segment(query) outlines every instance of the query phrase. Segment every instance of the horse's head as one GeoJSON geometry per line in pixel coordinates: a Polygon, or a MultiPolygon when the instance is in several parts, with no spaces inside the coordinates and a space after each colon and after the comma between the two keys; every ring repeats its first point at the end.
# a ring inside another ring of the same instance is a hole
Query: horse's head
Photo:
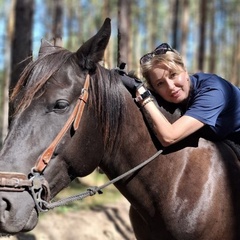
{"type": "Polygon", "coordinates": [[[110,106],[107,93],[99,90],[99,83],[104,90],[112,84],[112,96],[116,98],[115,104],[118,109],[120,105],[121,92],[116,94],[115,86],[120,85],[113,76],[114,84],[104,80],[104,78],[110,78],[111,72],[100,66],[98,62],[102,60],[105,49],[109,40],[111,30],[110,19],[106,19],[98,33],[86,42],[74,54],[60,47],[54,46],[43,40],[39,53],[39,57],[27,66],[14,90],[11,98],[14,111],[8,135],[4,143],[0,156],[0,178],[1,182],[0,197],[0,232],[5,233],[16,233],[22,231],[28,231],[36,226],[38,213],[31,191],[36,192],[40,198],[50,199],[66,186],[77,176],[85,176],[93,171],[99,164],[106,152],[110,154],[114,147],[112,143],[118,132],[117,127],[111,131],[112,118],[121,119],[121,111],[110,112],[102,117],[101,121],[107,125],[105,132],[100,129],[99,118],[104,109],[110,106]],[[87,158],[92,160],[87,162],[80,161],[87,158]]]}

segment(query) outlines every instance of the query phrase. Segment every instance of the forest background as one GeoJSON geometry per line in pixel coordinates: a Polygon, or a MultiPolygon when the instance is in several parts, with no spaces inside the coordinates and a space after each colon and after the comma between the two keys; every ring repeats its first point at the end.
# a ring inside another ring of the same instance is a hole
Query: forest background
{"type": "Polygon", "coordinates": [[[27,63],[37,57],[40,44],[42,38],[49,39],[61,37],[63,47],[75,52],[83,43],[97,32],[106,17],[112,18],[112,35],[105,56],[104,63],[107,68],[114,68],[122,61],[127,63],[127,70],[135,70],[138,76],[142,77],[139,71],[139,58],[147,52],[151,51],[162,42],[167,42],[180,52],[186,64],[189,73],[200,71],[215,73],[235,84],[240,86],[240,0],[101,0],[14,0],[8,1],[0,0],[0,132],[0,136],[3,140],[7,134],[8,124],[8,102],[9,94],[19,78],[20,73],[27,63]]]}

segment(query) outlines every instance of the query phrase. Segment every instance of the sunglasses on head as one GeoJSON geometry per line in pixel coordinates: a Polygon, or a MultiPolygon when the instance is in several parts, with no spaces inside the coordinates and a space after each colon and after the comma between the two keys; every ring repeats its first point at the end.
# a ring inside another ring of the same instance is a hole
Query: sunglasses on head
{"type": "Polygon", "coordinates": [[[140,60],[140,64],[143,64],[149,61],[156,55],[164,54],[168,51],[173,51],[171,52],[175,51],[171,48],[171,46],[166,43],[163,43],[161,44],[153,51],[142,56],[140,60]]]}

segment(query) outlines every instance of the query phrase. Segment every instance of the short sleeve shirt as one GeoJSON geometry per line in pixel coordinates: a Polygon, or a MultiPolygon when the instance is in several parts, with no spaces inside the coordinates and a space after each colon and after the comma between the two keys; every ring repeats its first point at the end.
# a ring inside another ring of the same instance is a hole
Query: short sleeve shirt
{"type": "Polygon", "coordinates": [[[228,81],[216,75],[212,74],[198,73],[190,76],[191,84],[190,97],[189,101],[188,106],[184,115],[190,116],[202,122],[210,127],[213,131],[220,139],[224,138],[233,133],[240,132],[240,92],[239,88],[235,86],[228,81]]]}

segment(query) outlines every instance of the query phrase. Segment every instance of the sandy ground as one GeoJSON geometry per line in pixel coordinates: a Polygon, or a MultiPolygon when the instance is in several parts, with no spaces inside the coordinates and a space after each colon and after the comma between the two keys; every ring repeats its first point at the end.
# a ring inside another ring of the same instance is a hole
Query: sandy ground
{"type": "Polygon", "coordinates": [[[91,210],[84,210],[73,212],[62,213],[60,214],[53,210],[50,211],[41,216],[38,224],[35,229],[28,233],[22,233],[15,236],[7,237],[2,237],[1,240],[135,240],[134,236],[128,216],[129,204],[125,199],[121,199],[119,202],[102,206],[98,206],[91,210]]]}

